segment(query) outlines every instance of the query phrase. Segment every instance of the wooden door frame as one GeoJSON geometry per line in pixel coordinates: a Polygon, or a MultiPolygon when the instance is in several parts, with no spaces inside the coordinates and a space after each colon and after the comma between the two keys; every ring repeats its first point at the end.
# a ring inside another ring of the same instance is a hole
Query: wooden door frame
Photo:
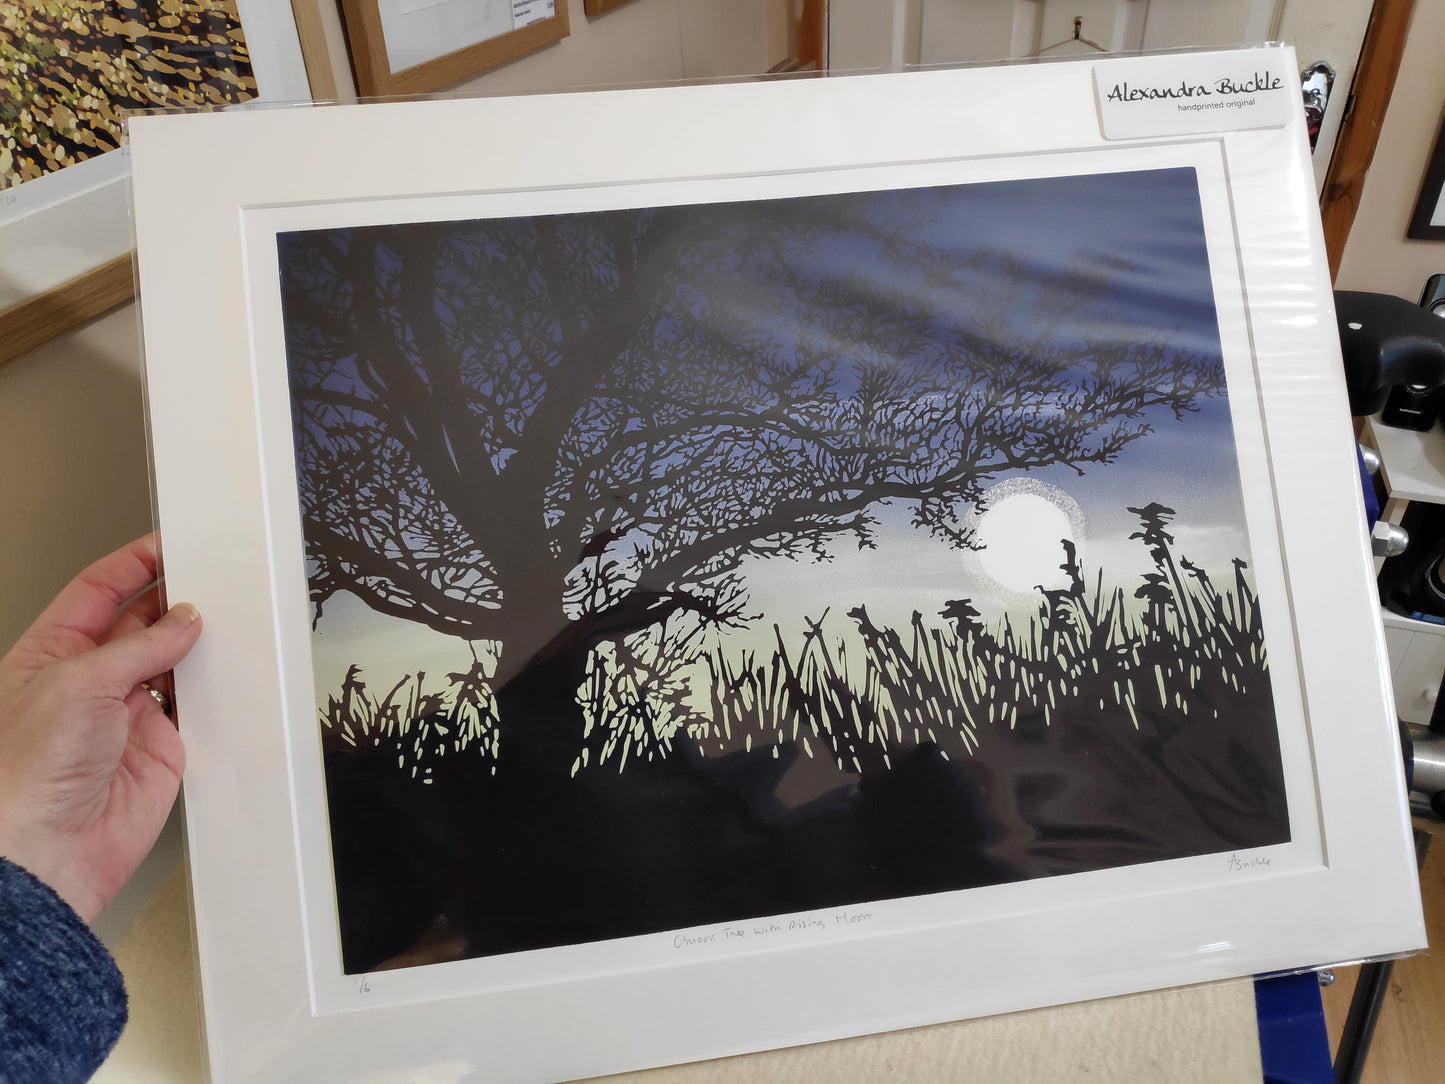
{"type": "Polygon", "coordinates": [[[1383,121],[1397,79],[1415,0],[1375,0],[1342,121],[1320,197],[1321,215],[1331,278],[1337,274],[1344,248],[1359,205],[1365,179],[1376,150],[1383,121]]]}

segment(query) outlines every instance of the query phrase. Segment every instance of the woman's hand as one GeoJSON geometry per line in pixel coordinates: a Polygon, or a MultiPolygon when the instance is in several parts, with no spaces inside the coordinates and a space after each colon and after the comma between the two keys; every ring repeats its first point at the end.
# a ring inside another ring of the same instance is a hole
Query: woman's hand
{"type": "Polygon", "coordinates": [[[199,613],[189,604],[179,604],[162,616],[155,587],[157,560],[154,536],[147,536],[93,564],[68,585],[0,662],[0,853],[50,885],[87,921],[92,921],[117,893],[150,850],[177,796],[185,754],[175,726],[162,707],[170,690],[168,673],[189,651],[200,633],[199,613]],[[161,694],[158,698],[140,683],[146,682],[161,694]]]}

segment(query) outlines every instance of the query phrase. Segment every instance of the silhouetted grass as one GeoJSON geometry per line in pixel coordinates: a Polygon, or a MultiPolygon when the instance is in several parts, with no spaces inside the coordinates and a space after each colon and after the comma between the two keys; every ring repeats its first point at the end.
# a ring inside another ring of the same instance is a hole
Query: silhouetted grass
{"type": "MultiPolygon", "coordinates": [[[[653,684],[637,681],[625,701],[609,700],[602,685],[589,686],[584,703],[592,720],[637,735],[639,719],[647,719],[650,748],[665,748],[678,725],[684,725],[706,754],[719,755],[765,743],[797,742],[808,757],[828,756],[841,771],[861,773],[891,768],[896,751],[932,742],[947,758],[973,754],[983,727],[1016,727],[1021,719],[1040,718],[1047,727],[1074,714],[1123,712],[1137,730],[1141,709],[1157,709],[1185,721],[1216,719],[1222,706],[1264,684],[1267,662],[1256,597],[1245,576],[1245,561],[1234,560],[1234,581],[1221,591],[1205,571],[1185,558],[1175,562],[1167,526],[1172,509],[1152,504],[1137,510],[1143,529],[1134,535],[1149,548],[1158,570],[1144,575],[1130,607],[1123,588],[1104,591],[1102,573],[1088,591],[1072,545],[1065,542],[1068,587],[1041,592],[1039,613],[1018,629],[1007,617],[989,629],[968,599],[951,600],[941,613],[945,626],[931,625],[915,610],[906,639],[895,629],[876,626],[862,605],[848,611],[858,636],[827,635],[827,613],[809,625],[800,645],[791,648],[775,625],[774,651],[761,659],[756,651],[702,655],[709,701],[705,712],[686,712],[674,686],[652,697],[653,684]]],[[[639,672],[646,673],[655,660],[640,658],[639,672]]]]}
{"type": "MultiPolygon", "coordinates": [[[[947,758],[971,756],[987,728],[1065,724],[1071,715],[1122,716],[1138,730],[1143,709],[1203,725],[1249,691],[1267,692],[1267,661],[1257,601],[1240,558],[1233,561],[1234,579],[1221,590],[1201,567],[1175,555],[1167,526],[1173,511],[1157,503],[1134,509],[1142,528],[1133,536],[1148,547],[1157,569],[1144,575],[1130,602],[1121,586],[1105,592],[1101,572],[1088,590],[1072,544],[1065,542],[1067,587],[1041,592],[1038,612],[1022,626],[1006,618],[988,627],[967,597],[948,602],[935,624],[915,610],[906,632],[875,625],[862,605],[849,610],[850,635],[828,632],[829,611],[809,623],[800,643],[791,646],[776,625],[771,653],[706,647],[701,625],[683,632],[654,626],[594,650],[575,698],[583,720],[582,742],[571,770],[623,770],[630,761],[668,756],[682,732],[711,757],[797,743],[806,756],[829,758],[841,772],[868,773],[890,769],[898,752],[931,743],[947,758]]],[[[424,672],[401,680],[379,699],[368,691],[357,666],[320,712],[327,747],[372,745],[395,751],[398,769],[429,783],[439,757],[478,754],[495,765],[500,749],[496,698],[488,681],[489,666],[479,659],[468,672],[450,674],[444,687],[428,690],[424,672]]]]}
{"type": "Polygon", "coordinates": [[[360,666],[350,666],[340,691],[330,696],[319,712],[324,749],[379,747],[395,754],[398,769],[423,783],[432,783],[437,763],[448,756],[477,755],[491,762],[493,772],[498,752],[498,722],[495,697],[488,681],[490,667],[487,660],[474,656],[473,664],[467,671],[448,674],[443,687],[429,690],[427,673],[421,672],[400,679],[379,698],[368,689],[360,666]]]}

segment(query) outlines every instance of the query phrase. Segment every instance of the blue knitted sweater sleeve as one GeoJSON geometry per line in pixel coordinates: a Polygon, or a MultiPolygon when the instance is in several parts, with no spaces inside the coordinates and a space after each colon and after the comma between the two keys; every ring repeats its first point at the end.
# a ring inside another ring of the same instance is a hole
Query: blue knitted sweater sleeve
{"type": "Polygon", "coordinates": [[[124,982],[111,956],[80,917],[52,889],[20,867],[0,857],[0,1082],[7,1084],[83,1081],[94,1073],[118,1039],[128,1016],[124,982]]]}

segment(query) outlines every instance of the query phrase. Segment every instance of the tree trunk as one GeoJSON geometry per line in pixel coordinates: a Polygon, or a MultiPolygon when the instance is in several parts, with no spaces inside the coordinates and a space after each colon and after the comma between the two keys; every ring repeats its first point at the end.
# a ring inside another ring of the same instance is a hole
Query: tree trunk
{"type": "Polygon", "coordinates": [[[498,767],[500,773],[543,771],[568,775],[585,747],[594,746],[588,758],[595,761],[603,734],[584,735],[587,721],[577,694],[585,675],[590,648],[574,639],[568,648],[533,660],[497,686],[496,693],[501,732],[498,767]]]}

